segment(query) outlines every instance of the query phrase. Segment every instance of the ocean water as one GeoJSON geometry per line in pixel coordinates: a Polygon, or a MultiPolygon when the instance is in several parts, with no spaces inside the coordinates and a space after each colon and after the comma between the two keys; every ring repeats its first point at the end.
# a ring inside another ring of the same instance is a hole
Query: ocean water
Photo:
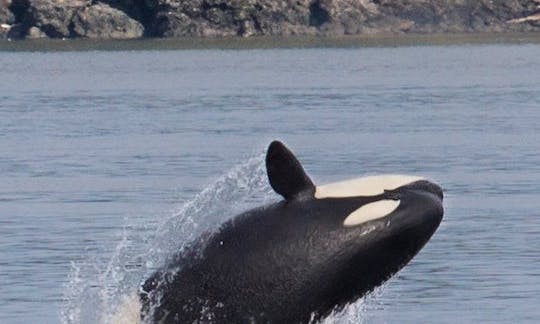
{"type": "Polygon", "coordinates": [[[445,217],[437,233],[411,263],[371,295],[326,319],[325,323],[535,323],[540,315],[540,45],[495,44],[481,45],[308,49],[42,52],[0,52],[0,323],[104,323],[123,299],[133,293],[145,275],[185,243],[242,210],[279,199],[266,182],[262,153],[273,138],[283,140],[296,154],[317,184],[370,174],[399,173],[424,175],[445,188],[445,217]]]}

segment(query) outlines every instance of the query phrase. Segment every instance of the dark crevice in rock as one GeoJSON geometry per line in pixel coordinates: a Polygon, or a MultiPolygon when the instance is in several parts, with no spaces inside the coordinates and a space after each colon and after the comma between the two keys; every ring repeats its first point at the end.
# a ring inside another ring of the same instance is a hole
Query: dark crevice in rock
{"type": "Polygon", "coordinates": [[[77,34],[75,30],[75,24],[72,19],[68,26],[68,30],[70,35],[70,37],[74,37],[81,36],[77,34]]]}
{"type": "Polygon", "coordinates": [[[142,24],[144,28],[144,37],[150,37],[155,36],[152,30],[152,27],[155,23],[156,17],[159,7],[159,0],[94,0],[91,4],[103,3],[107,4],[111,7],[119,10],[125,13],[126,15],[142,24]]]}
{"type": "MultiPolygon", "coordinates": [[[[156,13],[157,7],[157,1],[153,0],[152,1],[146,0],[138,0],[139,6],[141,9],[141,14],[140,21],[145,27],[149,25],[154,18],[156,13]]],[[[136,16],[135,19],[137,19],[136,16]]]]}
{"type": "Polygon", "coordinates": [[[143,37],[151,37],[155,36],[152,27],[154,21],[157,13],[157,1],[139,0],[140,5],[141,9],[141,17],[133,17],[137,20],[142,24],[144,28],[143,37]]]}
{"type": "Polygon", "coordinates": [[[29,0],[14,0],[11,4],[9,8],[15,17],[15,23],[19,23],[23,21],[24,17],[30,6],[30,4],[29,0]]]}
{"type": "Polygon", "coordinates": [[[252,14],[251,18],[253,22],[254,26],[254,28],[257,32],[261,32],[262,28],[262,27],[257,16],[253,15],[252,14]]]}
{"type": "Polygon", "coordinates": [[[50,25],[44,25],[40,28],[48,37],[53,38],[63,38],[66,36],[58,31],[56,28],[50,25]]]}
{"type": "Polygon", "coordinates": [[[320,1],[315,1],[310,5],[309,10],[310,14],[309,18],[309,22],[310,26],[319,27],[325,23],[329,22],[330,20],[330,15],[328,11],[321,7],[320,1]]]}
{"type": "Polygon", "coordinates": [[[25,37],[27,35],[29,28],[21,23],[16,23],[18,24],[13,25],[9,31],[7,35],[8,38],[15,39],[21,39],[25,37]]]}
{"type": "Polygon", "coordinates": [[[161,3],[157,7],[154,15],[148,25],[145,26],[145,30],[144,37],[170,37],[179,36],[175,33],[177,29],[183,29],[180,36],[184,36],[184,32],[190,29],[192,26],[186,26],[185,19],[182,15],[172,11],[170,7],[161,3]]]}

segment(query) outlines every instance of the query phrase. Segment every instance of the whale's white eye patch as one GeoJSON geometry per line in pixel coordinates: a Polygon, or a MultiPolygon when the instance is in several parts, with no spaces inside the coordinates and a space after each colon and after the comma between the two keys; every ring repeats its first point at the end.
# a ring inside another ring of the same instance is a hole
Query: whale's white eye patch
{"type": "Polygon", "coordinates": [[[393,190],[403,186],[423,179],[422,177],[401,175],[383,175],[379,176],[372,176],[349,180],[318,186],[316,187],[315,196],[316,199],[331,198],[338,198],[358,196],[373,196],[383,194],[385,190],[393,190]]]}
{"type": "Polygon", "coordinates": [[[400,200],[380,200],[362,206],[347,216],[343,223],[344,227],[350,227],[358,225],[366,222],[384,217],[388,215],[397,209],[400,203],[400,200]]]}

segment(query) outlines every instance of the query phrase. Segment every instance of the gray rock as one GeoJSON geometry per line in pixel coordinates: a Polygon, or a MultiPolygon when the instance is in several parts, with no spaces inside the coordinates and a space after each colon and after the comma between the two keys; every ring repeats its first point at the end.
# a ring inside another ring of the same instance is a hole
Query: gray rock
{"type": "Polygon", "coordinates": [[[72,20],[76,12],[83,10],[91,4],[91,0],[31,0],[29,9],[24,22],[28,27],[35,26],[45,33],[48,37],[57,38],[67,38],[72,36],[71,26],[72,20]]]}
{"type": "Polygon", "coordinates": [[[9,7],[11,4],[11,0],[0,0],[0,39],[7,38],[12,25],[15,23],[15,17],[11,11],[10,12],[9,7]]]}
{"type": "Polygon", "coordinates": [[[201,36],[203,37],[214,36],[229,36],[238,34],[236,25],[219,27],[212,24],[212,23],[201,18],[195,19],[182,12],[165,11],[157,13],[153,26],[154,35],[165,37],[201,36]]]}
{"type": "Polygon", "coordinates": [[[111,7],[103,3],[98,3],[92,6],[92,0],[31,0],[23,23],[27,28],[29,37],[40,37],[41,35],[34,29],[30,35],[30,28],[35,27],[49,37],[54,38],[63,38],[80,37],[110,39],[118,39],[137,38],[143,35],[144,29],[141,24],[120,10],[111,7]]]}
{"type": "Polygon", "coordinates": [[[250,8],[246,16],[253,20],[258,28],[260,35],[281,35],[314,34],[318,31],[316,28],[325,22],[313,18],[317,15],[312,15],[311,5],[311,1],[307,0],[299,0],[297,1],[266,1],[255,4],[250,8]]]}
{"type": "Polygon", "coordinates": [[[8,38],[8,34],[10,29],[11,29],[11,25],[3,24],[4,25],[0,25],[0,39],[3,39],[8,38]]]}
{"type": "Polygon", "coordinates": [[[164,37],[181,37],[185,36],[206,37],[269,35],[326,35],[335,36],[347,34],[398,33],[539,31],[540,19],[532,18],[540,13],[540,0],[405,0],[401,1],[387,0],[0,0],[6,3],[11,2],[10,10],[4,5],[0,11],[0,24],[13,25],[17,27],[0,29],[0,37],[7,34],[30,36],[30,28],[37,27],[31,34],[37,37],[37,29],[50,37],[131,38],[136,38],[142,35],[164,37]]]}
{"type": "Polygon", "coordinates": [[[15,23],[15,17],[9,8],[11,5],[11,0],[0,0],[0,25],[4,24],[5,25],[10,25],[15,23]]]}
{"type": "Polygon", "coordinates": [[[26,38],[30,39],[34,39],[47,38],[47,35],[38,28],[34,26],[30,28],[27,33],[26,38]]]}
{"type": "Polygon", "coordinates": [[[129,39],[142,37],[144,32],[144,27],[138,22],[130,17],[122,11],[113,8],[105,4],[98,3],[89,7],[81,8],[75,12],[72,21],[72,31],[74,36],[104,39],[129,39]]]}
{"type": "Polygon", "coordinates": [[[537,30],[538,21],[528,20],[521,24],[506,24],[508,20],[527,16],[535,13],[539,4],[537,0],[508,0],[504,1],[480,0],[406,0],[402,1],[386,0],[290,0],[283,1],[264,0],[154,0],[155,17],[149,27],[151,35],[168,37],[183,36],[276,35],[313,34],[334,35],[372,33],[392,33],[413,32],[420,33],[443,32],[483,32],[513,30],[537,30]]]}
{"type": "MultiPolygon", "coordinates": [[[[510,19],[536,11],[538,3],[533,0],[507,0],[503,1],[481,0],[415,0],[403,1],[379,0],[377,5],[379,17],[387,17],[392,20],[399,19],[415,23],[406,31],[427,33],[432,32],[497,32],[517,29],[510,26],[506,23],[510,19]]],[[[380,20],[369,20],[368,24],[376,28],[385,28],[380,20]]]]}
{"type": "Polygon", "coordinates": [[[166,37],[175,36],[191,36],[272,35],[315,34],[317,30],[311,23],[310,0],[285,1],[263,0],[256,1],[252,0],[158,0],[156,14],[151,25],[153,35],[166,37]]]}

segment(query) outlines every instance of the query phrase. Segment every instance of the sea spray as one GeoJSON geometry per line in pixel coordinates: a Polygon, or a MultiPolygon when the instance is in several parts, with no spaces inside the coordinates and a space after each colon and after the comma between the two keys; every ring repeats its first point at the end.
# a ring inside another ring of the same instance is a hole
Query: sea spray
{"type": "Polygon", "coordinates": [[[87,261],[73,262],[64,289],[64,305],[60,315],[62,324],[100,323],[104,324],[110,322],[118,308],[126,306],[126,301],[132,301],[133,295],[137,293],[141,282],[151,273],[179,253],[202,233],[214,230],[224,221],[241,211],[259,204],[263,204],[279,198],[273,193],[268,183],[264,166],[264,154],[258,154],[233,168],[208,186],[193,198],[174,210],[169,216],[160,218],[157,222],[153,219],[149,219],[143,224],[129,218],[113,251],[107,259],[97,255],[88,255],[87,261]]]}
{"type": "Polygon", "coordinates": [[[325,318],[317,322],[311,321],[310,324],[361,324],[369,322],[365,315],[371,310],[381,307],[380,302],[380,297],[383,293],[388,283],[386,282],[358,300],[344,307],[343,309],[335,310],[325,318]]]}
{"type": "MultiPolygon", "coordinates": [[[[172,258],[176,256],[204,233],[214,231],[227,219],[253,206],[269,203],[279,199],[268,184],[264,162],[264,154],[259,154],[234,167],[203,190],[192,199],[179,206],[168,216],[156,219],[148,219],[142,224],[128,218],[118,241],[111,255],[105,259],[92,255],[84,262],[73,262],[64,291],[64,305],[61,315],[61,323],[66,324],[100,323],[104,324],[137,323],[140,306],[137,294],[142,281],[172,258]]],[[[378,288],[372,294],[345,308],[335,312],[320,322],[324,324],[362,323],[363,314],[372,304],[371,300],[381,292],[383,288],[378,288]]]]}
{"type": "Polygon", "coordinates": [[[264,154],[249,159],[232,169],[225,175],[219,178],[189,201],[177,208],[169,218],[163,220],[156,231],[155,239],[151,244],[145,266],[147,270],[152,271],[161,266],[170,258],[175,256],[203,233],[215,230],[227,219],[232,217],[239,212],[259,204],[267,203],[273,199],[279,199],[273,192],[269,186],[263,161],[264,154]]]}

